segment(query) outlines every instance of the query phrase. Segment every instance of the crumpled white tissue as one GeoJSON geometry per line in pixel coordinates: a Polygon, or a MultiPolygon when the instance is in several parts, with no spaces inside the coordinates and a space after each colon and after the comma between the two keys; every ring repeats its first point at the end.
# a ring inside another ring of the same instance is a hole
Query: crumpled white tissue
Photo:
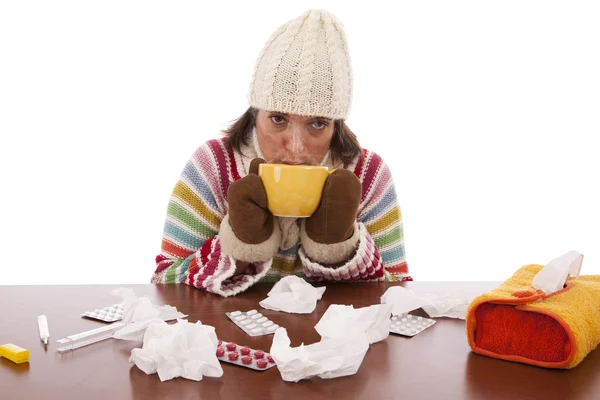
{"type": "Polygon", "coordinates": [[[575,277],[579,277],[584,255],[576,251],[569,251],[561,256],[552,260],[541,269],[536,275],[533,280],[532,285],[534,288],[542,290],[547,295],[563,289],[563,287],[569,276],[575,277]]]}
{"type": "Polygon", "coordinates": [[[218,340],[213,326],[202,325],[200,321],[193,324],[185,320],[180,320],[175,324],[169,325],[160,320],[148,325],[143,338],[143,347],[133,349],[129,361],[134,363],[137,367],[147,374],[158,373],[159,379],[164,381],[179,377],[197,381],[202,380],[203,376],[212,377],[220,377],[224,374],[221,365],[216,356],[216,351],[218,340]]]}
{"type": "Polygon", "coordinates": [[[389,304],[382,304],[356,309],[351,305],[334,305],[330,306],[314,328],[322,337],[320,342],[305,346],[304,344],[295,348],[290,347],[291,342],[284,327],[278,329],[275,333],[272,346],[270,352],[277,365],[282,377],[286,381],[294,382],[316,376],[327,379],[355,374],[360,367],[370,344],[383,340],[389,336],[391,310],[393,306],[389,304]]]}
{"type": "Polygon", "coordinates": [[[326,379],[352,375],[357,372],[369,347],[369,340],[364,332],[356,331],[336,339],[329,339],[323,338],[320,342],[305,346],[304,344],[294,348],[290,347],[291,342],[285,328],[279,328],[274,335],[270,353],[275,361],[283,380],[290,382],[296,382],[316,376],[326,379]]]}
{"type": "Polygon", "coordinates": [[[278,281],[269,292],[266,299],[262,300],[259,304],[263,308],[277,311],[281,311],[289,313],[296,313],[305,314],[312,313],[316,307],[317,300],[320,300],[326,288],[322,287],[315,288],[303,279],[294,275],[290,275],[278,281]]]}
{"type": "Polygon", "coordinates": [[[141,341],[143,337],[145,329],[151,324],[156,322],[168,321],[187,317],[174,307],[169,305],[157,306],[153,304],[150,298],[146,297],[137,297],[131,288],[120,288],[112,291],[113,295],[122,296],[124,308],[122,321],[126,325],[113,334],[113,338],[125,340],[134,340],[141,341]]]}
{"type": "Polygon", "coordinates": [[[389,335],[390,325],[390,317],[393,306],[392,304],[380,304],[356,309],[351,305],[340,305],[334,304],[329,307],[315,327],[315,330],[324,338],[339,338],[347,335],[355,331],[364,332],[370,344],[386,339],[389,335]]]}
{"type": "Polygon", "coordinates": [[[464,291],[457,291],[441,294],[433,294],[429,293],[417,295],[412,291],[400,286],[393,286],[388,289],[381,298],[381,303],[389,304],[393,304],[392,315],[400,315],[421,308],[432,318],[447,317],[461,319],[466,319],[466,314],[468,307],[475,295],[464,291]]]}

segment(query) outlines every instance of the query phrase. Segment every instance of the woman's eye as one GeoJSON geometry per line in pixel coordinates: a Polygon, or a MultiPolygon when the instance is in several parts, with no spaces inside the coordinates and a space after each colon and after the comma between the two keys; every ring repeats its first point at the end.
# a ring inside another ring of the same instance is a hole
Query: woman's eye
{"type": "Polygon", "coordinates": [[[312,127],[318,130],[324,129],[327,125],[327,124],[322,121],[316,120],[312,122],[312,127]]]}
{"type": "Polygon", "coordinates": [[[276,124],[281,124],[285,121],[283,117],[278,115],[275,115],[270,117],[272,121],[276,124]]]}

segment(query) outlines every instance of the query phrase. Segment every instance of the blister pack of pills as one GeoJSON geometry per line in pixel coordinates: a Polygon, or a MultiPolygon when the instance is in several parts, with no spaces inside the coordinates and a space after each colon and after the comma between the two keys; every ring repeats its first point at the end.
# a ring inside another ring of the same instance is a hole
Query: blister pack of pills
{"type": "Polygon", "coordinates": [[[255,350],[248,347],[243,347],[231,342],[226,343],[219,340],[216,352],[217,358],[221,361],[261,371],[266,370],[275,366],[275,362],[271,356],[271,355],[260,350],[255,350]]]}
{"type": "Polygon", "coordinates": [[[421,317],[408,314],[403,314],[398,316],[393,316],[390,321],[390,332],[396,334],[407,336],[414,336],[433,325],[436,321],[432,319],[426,318],[421,317]]]}
{"type": "Polygon", "coordinates": [[[82,316],[99,320],[107,322],[113,322],[121,320],[123,316],[124,307],[122,303],[118,304],[114,304],[110,306],[101,309],[97,309],[92,311],[88,311],[82,314],[82,316]]]}
{"type": "Polygon", "coordinates": [[[227,312],[226,315],[239,327],[247,334],[251,336],[257,336],[271,334],[280,327],[257,311],[253,309],[246,312],[239,311],[227,312]]]}

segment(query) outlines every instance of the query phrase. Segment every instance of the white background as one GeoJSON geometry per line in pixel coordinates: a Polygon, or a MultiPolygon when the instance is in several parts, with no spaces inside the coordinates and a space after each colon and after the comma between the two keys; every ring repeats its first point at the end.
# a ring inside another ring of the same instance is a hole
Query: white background
{"type": "Polygon", "coordinates": [[[344,23],[349,42],[355,81],[354,100],[348,123],[365,147],[379,152],[391,167],[404,217],[407,257],[415,280],[502,280],[526,263],[543,263],[573,248],[586,255],[582,273],[600,273],[600,208],[598,140],[600,128],[600,3],[567,1],[487,1],[351,2],[178,2],[161,1],[20,1],[0,2],[0,284],[85,283],[148,283],[153,270],[170,193],[191,152],[247,109],[246,96],[256,58],[273,29],[312,7],[329,9],[344,23]]]}

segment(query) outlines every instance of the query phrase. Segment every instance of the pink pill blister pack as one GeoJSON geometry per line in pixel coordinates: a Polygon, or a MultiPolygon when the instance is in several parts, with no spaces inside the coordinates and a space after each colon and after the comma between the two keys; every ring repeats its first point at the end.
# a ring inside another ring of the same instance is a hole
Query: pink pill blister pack
{"type": "Polygon", "coordinates": [[[414,336],[433,325],[436,321],[432,319],[412,315],[408,314],[401,314],[403,315],[393,316],[390,321],[390,333],[392,333],[407,336],[414,336]]]}
{"type": "Polygon", "coordinates": [[[274,333],[280,326],[271,321],[256,310],[250,310],[246,312],[239,311],[229,312],[225,313],[231,320],[247,334],[251,336],[255,336],[266,335],[274,333]]]}
{"type": "Polygon", "coordinates": [[[276,365],[271,355],[261,350],[255,350],[248,347],[241,347],[235,343],[229,342],[227,343],[219,340],[216,352],[217,358],[221,361],[241,366],[260,371],[266,370],[276,365]]]}

